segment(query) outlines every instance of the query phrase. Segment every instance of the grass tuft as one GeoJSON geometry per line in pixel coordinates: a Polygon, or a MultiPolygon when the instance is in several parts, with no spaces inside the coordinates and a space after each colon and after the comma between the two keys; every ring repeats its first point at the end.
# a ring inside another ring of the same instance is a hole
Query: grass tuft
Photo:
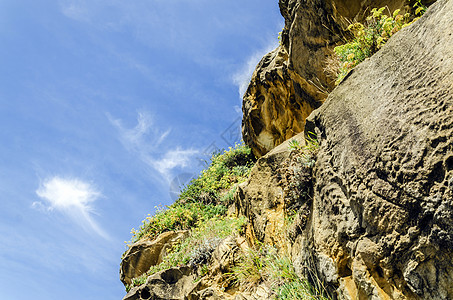
{"type": "Polygon", "coordinates": [[[309,283],[308,280],[301,278],[297,275],[293,265],[289,257],[278,253],[276,249],[272,247],[259,245],[256,249],[251,248],[243,253],[237,265],[233,267],[231,276],[234,282],[245,290],[251,291],[261,283],[266,283],[272,290],[277,299],[299,299],[328,300],[327,293],[321,284],[317,283],[316,287],[309,283]]]}

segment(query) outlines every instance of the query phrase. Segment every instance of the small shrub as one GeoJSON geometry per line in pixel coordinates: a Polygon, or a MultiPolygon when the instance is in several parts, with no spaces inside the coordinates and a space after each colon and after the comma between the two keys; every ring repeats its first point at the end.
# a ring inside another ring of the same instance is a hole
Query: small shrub
{"type": "Polygon", "coordinates": [[[289,141],[288,148],[291,151],[301,151],[300,162],[306,167],[312,168],[316,160],[316,156],[319,150],[319,143],[317,139],[316,134],[312,132],[309,132],[306,137],[304,146],[301,145],[299,141],[294,139],[289,141]]]}
{"type": "Polygon", "coordinates": [[[183,230],[190,229],[200,222],[206,221],[216,216],[220,216],[226,214],[226,207],[222,205],[205,205],[201,203],[192,203],[180,204],[176,203],[164,208],[158,206],[157,211],[153,216],[149,216],[144,220],[142,222],[142,224],[138,230],[132,229],[131,233],[133,234],[132,239],[130,243],[133,243],[141,239],[146,237],[151,239],[155,238],[160,234],[167,231],[183,230]]]}
{"type": "Polygon", "coordinates": [[[257,249],[250,248],[241,254],[239,258],[239,262],[232,268],[232,272],[233,273],[229,274],[233,282],[240,285],[245,291],[251,290],[257,286],[260,282],[264,280],[265,275],[264,272],[265,262],[263,258],[265,257],[265,247],[260,247],[257,249]]]}
{"type": "Polygon", "coordinates": [[[306,167],[312,168],[314,165],[316,161],[316,157],[319,150],[319,142],[318,142],[316,134],[312,132],[308,132],[307,136],[305,140],[306,141],[301,158],[301,160],[302,164],[306,167]]]}
{"type": "Polygon", "coordinates": [[[213,155],[209,167],[203,171],[199,176],[191,181],[189,185],[183,188],[178,201],[181,202],[203,202],[207,199],[213,203],[218,201],[223,193],[227,192],[234,184],[245,181],[248,177],[255,160],[250,148],[242,144],[237,144],[234,148],[230,148],[222,153],[213,155]],[[209,198],[203,198],[203,195],[209,195],[209,198]]]}
{"type": "Polygon", "coordinates": [[[335,56],[327,62],[326,71],[330,73],[337,73],[337,79],[335,83],[339,84],[344,77],[356,66],[367,58],[371,56],[379,50],[390,38],[393,35],[401,29],[411,24],[419,18],[425,11],[426,7],[421,4],[421,0],[415,0],[416,18],[411,21],[409,12],[403,15],[399,14],[400,10],[395,10],[392,15],[389,10],[389,15],[384,14],[385,6],[379,9],[375,8],[371,10],[371,14],[366,20],[364,24],[357,22],[349,25],[348,29],[354,37],[353,40],[342,45],[334,48],[335,56]]]}
{"type": "Polygon", "coordinates": [[[220,200],[222,204],[228,205],[232,203],[233,203],[234,198],[234,194],[235,194],[237,189],[237,185],[234,185],[231,189],[222,196],[220,200]]]}
{"type": "Polygon", "coordinates": [[[295,150],[299,150],[303,147],[299,144],[301,143],[297,140],[293,139],[289,141],[288,145],[288,149],[291,151],[295,150]]]}

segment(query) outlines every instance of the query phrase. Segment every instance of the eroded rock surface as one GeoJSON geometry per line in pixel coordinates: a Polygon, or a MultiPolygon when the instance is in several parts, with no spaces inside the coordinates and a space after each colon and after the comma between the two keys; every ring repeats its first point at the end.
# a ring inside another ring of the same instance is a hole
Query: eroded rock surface
{"type": "MultiPolygon", "coordinates": [[[[329,77],[324,70],[327,65],[326,60],[332,53],[333,48],[341,42],[344,43],[344,37],[348,37],[347,27],[351,20],[362,20],[373,7],[380,7],[387,6],[392,12],[399,7],[403,11],[411,9],[410,1],[404,0],[393,1],[385,0],[370,0],[366,1],[350,0],[331,0],[327,1],[315,0],[279,0],[280,12],[285,19],[285,26],[281,35],[281,45],[263,58],[256,68],[243,99],[243,115],[242,132],[245,143],[252,148],[254,154],[259,157],[266,153],[289,138],[303,131],[306,117],[315,109],[319,107],[332,89],[336,78],[329,77]]],[[[434,1],[423,1],[427,4],[434,1]]]]}
{"type": "MultiPolygon", "coordinates": [[[[123,299],[124,300],[185,300],[197,288],[198,284],[195,280],[196,276],[189,267],[174,267],[154,274],[147,279],[146,283],[138,287],[133,287],[123,299]]],[[[188,298],[193,299],[195,298],[188,298]]]]}
{"type": "MultiPolygon", "coordinates": [[[[283,248],[287,248],[286,232],[284,232],[285,218],[289,210],[297,210],[302,205],[303,199],[303,195],[297,195],[296,199],[287,197],[288,189],[290,184],[286,177],[288,170],[287,164],[293,159],[289,147],[289,141],[286,141],[258,160],[256,164],[252,169],[250,179],[239,186],[235,198],[236,205],[239,213],[248,217],[250,226],[252,230],[251,240],[256,239],[261,242],[283,248]]],[[[293,137],[293,140],[297,140],[302,147],[305,142],[303,133],[293,137]]],[[[308,181],[311,181],[311,175],[309,172],[308,181]]],[[[308,193],[304,198],[308,198],[308,193]]],[[[304,172],[300,169],[300,173],[304,172]]]]}
{"type": "MultiPolygon", "coordinates": [[[[314,189],[309,198],[301,197],[294,223],[287,231],[294,264],[299,273],[310,276],[309,268],[316,270],[330,291],[340,299],[453,299],[453,49],[453,0],[436,3],[419,21],[395,35],[376,55],[359,65],[329,96],[325,103],[308,117],[304,132],[317,132],[320,143],[317,161],[313,171],[314,189]]],[[[279,230],[274,229],[292,204],[287,201],[289,194],[287,172],[291,162],[291,153],[278,151],[278,147],[259,159],[249,181],[238,188],[237,201],[240,211],[249,217],[253,235],[259,240],[276,245],[279,230]]]]}
{"type": "Polygon", "coordinates": [[[262,283],[253,289],[244,291],[238,288],[231,279],[232,269],[240,257],[240,253],[247,250],[249,246],[245,238],[240,236],[230,236],[221,241],[214,251],[206,266],[207,271],[201,275],[196,266],[191,265],[175,267],[155,273],[147,278],[146,283],[131,289],[122,300],[157,300],[161,299],[178,300],[193,300],[197,299],[222,300],[236,300],[240,299],[245,300],[273,299],[274,295],[271,290],[266,284],[262,283]]]}
{"type": "Polygon", "coordinates": [[[170,231],[160,234],[155,240],[146,239],[146,238],[135,243],[127,250],[123,257],[120,268],[120,279],[124,285],[131,284],[132,279],[141,275],[148,271],[150,267],[160,263],[163,257],[166,253],[178,241],[188,235],[188,231],[177,231],[179,232],[170,231]]]}
{"type": "Polygon", "coordinates": [[[338,294],[341,299],[435,299],[453,299],[453,189],[453,38],[453,0],[436,2],[419,21],[396,34],[376,55],[359,65],[346,80],[335,89],[324,104],[308,118],[305,130],[318,132],[321,144],[314,174],[316,180],[310,228],[305,237],[306,244],[300,251],[305,252],[311,249],[321,273],[328,282],[339,285],[338,294]]]}

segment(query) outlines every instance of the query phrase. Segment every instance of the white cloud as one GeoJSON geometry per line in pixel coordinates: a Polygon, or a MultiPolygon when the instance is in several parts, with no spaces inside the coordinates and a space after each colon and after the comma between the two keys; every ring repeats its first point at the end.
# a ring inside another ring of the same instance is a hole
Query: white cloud
{"type": "Polygon", "coordinates": [[[257,65],[264,55],[275,49],[278,45],[278,40],[275,39],[275,37],[271,37],[270,42],[264,47],[260,50],[251,55],[243,65],[233,76],[233,83],[238,86],[238,92],[241,100],[246,91],[251,79],[253,73],[257,65]]]}
{"type": "Polygon", "coordinates": [[[170,133],[172,129],[168,129],[162,132],[155,126],[149,113],[145,112],[139,112],[137,118],[137,123],[134,128],[128,129],[121,120],[115,119],[109,114],[106,114],[112,125],[117,128],[122,143],[125,148],[134,153],[138,154],[139,158],[147,165],[158,172],[168,181],[171,179],[172,171],[176,168],[183,168],[189,166],[191,159],[200,151],[193,149],[182,149],[178,147],[175,149],[170,149],[164,150],[163,143],[170,133]]]}
{"type": "Polygon", "coordinates": [[[150,163],[158,170],[163,174],[168,174],[173,169],[177,167],[187,167],[191,159],[194,155],[198,154],[198,151],[191,149],[184,150],[177,149],[175,150],[171,150],[164,154],[164,156],[160,159],[155,160],[150,163]]]}
{"type": "Polygon", "coordinates": [[[103,195],[92,186],[92,185],[76,178],[68,179],[57,176],[44,180],[36,191],[36,193],[44,202],[37,201],[32,204],[32,207],[41,210],[46,210],[51,211],[55,210],[66,214],[85,229],[90,232],[93,231],[97,234],[105,238],[108,238],[107,234],[104,232],[94,220],[92,216],[94,213],[93,203],[103,195]]]}

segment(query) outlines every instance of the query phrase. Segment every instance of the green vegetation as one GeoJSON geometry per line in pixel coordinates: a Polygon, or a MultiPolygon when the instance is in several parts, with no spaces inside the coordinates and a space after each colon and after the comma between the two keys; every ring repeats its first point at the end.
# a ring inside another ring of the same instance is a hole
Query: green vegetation
{"type": "Polygon", "coordinates": [[[294,151],[300,151],[301,155],[299,160],[302,165],[306,167],[313,167],[316,160],[316,157],[319,150],[319,144],[315,133],[309,132],[305,140],[305,145],[302,146],[299,141],[293,139],[293,140],[289,141],[289,147],[288,145],[289,150],[294,151]]]}
{"type": "Polygon", "coordinates": [[[414,2],[413,8],[415,8],[415,14],[418,18],[424,14],[426,12],[427,8],[426,6],[422,4],[421,0],[414,0],[415,4],[414,2]]]}
{"type": "Polygon", "coordinates": [[[213,155],[209,164],[206,169],[202,171],[200,175],[183,188],[178,200],[172,205],[165,207],[158,207],[154,216],[150,215],[144,220],[138,230],[132,229],[132,238],[129,245],[144,238],[154,239],[163,232],[177,230],[190,230],[189,237],[181,241],[173,247],[172,251],[165,256],[162,263],[153,267],[146,273],[132,280],[132,284],[125,289],[129,290],[133,286],[144,284],[148,276],[156,272],[175,266],[190,264],[194,268],[203,267],[207,263],[213,250],[227,236],[241,232],[246,220],[242,218],[231,218],[226,216],[227,207],[232,201],[237,184],[246,180],[254,163],[255,159],[249,148],[243,144],[239,144],[234,147],[213,155]]]}
{"type": "Polygon", "coordinates": [[[284,28],[281,29],[283,30],[278,33],[278,38],[279,44],[281,47],[283,42],[282,39],[282,35],[284,28]]]}
{"type": "Polygon", "coordinates": [[[292,140],[290,140],[288,144],[288,149],[292,151],[294,150],[298,150],[302,149],[302,146],[301,146],[299,141],[294,139],[292,140]]]}
{"type": "Polygon", "coordinates": [[[144,220],[143,220],[139,230],[132,229],[131,233],[133,234],[131,244],[143,238],[148,238],[153,239],[163,232],[177,230],[184,230],[189,229],[195,226],[199,223],[205,222],[213,217],[224,215],[226,211],[226,207],[222,205],[214,205],[210,204],[206,205],[202,203],[188,203],[184,204],[176,203],[165,208],[158,207],[156,212],[153,216],[149,216],[144,220]]]}
{"type": "Polygon", "coordinates": [[[249,290],[263,282],[267,283],[272,289],[277,299],[312,299],[320,300],[329,299],[325,296],[326,292],[320,281],[316,282],[315,286],[311,284],[305,279],[300,278],[296,273],[292,263],[288,256],[279,254],[274,248],[260,246],[256,249],[250,249],[242,255],[239,263],[234,267],[231,275],[237,283],[249,290]]]}
{"type": "Polygon", "coordinates": [[[354,67],[378,51],[390,38],[393,35],[401,29],[411,24],[419,18],[426,11],[426,7],[421,2],[421,0],[416,0],[414,5],[416,18],[412,20],[409,12],[403,15],[399,14],[400,10],[395,10],[392,15],[387,8],[383,7],[379,9],[375,8],[371,10],[371,14],[366,20],[364,24],[357,22],[349,25],[348,29],[352,34],[354,38],[343,45],[335,47],[334,51],[336,56],[333,61],[329,61],[325,71],[337,75],[336,84],[339,84],[354,67]],[[383,13],[387,9],[389,16],[383,13]]]}
{"type": "Polygon", "coordinates": [[[132,286],[137,286],[146,282],[147,277],[155,273],[175,266],[186,265],[190,265],[196,269],[200,268],[201,274],[206,273],[207,270],[206,265],[210,258],[212,253],[221,241],[223,239],[233,234],[242,233],[246,222],[246,217],[235,218],[227,217],[210,218],[207,222],[200,222],[196,224],[190,233],[189,237],[181,241],[173,247],[172,251],[163,258],[163,262],[158,265],[151,267],[148,272],[132,280],[132,284],[125,289],[129,291],[132,286]]]}
{"type": "Polygon", "coordinates": [[[236,184],[240,183],[246,180],[254,163],[254,157],[249,148],[243,144],[238,144],[234,148],[230,148],[222,153],[212,155],[211,162],[207,168],[203,170],[199,176],[191,181],[187,186],[183,188],[178,200],[172,205],[165,207],[158,207],[155,214],[146,218],[138,230],[132,229],[132,238],[130,244],[146,237],[152,239],[166,231],[191,229],[198,226],[198,224],[205,222],[215,217],[221,216],[226,214],[226,206],[231,202],[236,184]]]}
{"type": "Polygon", "coordinates": [[[242,144],[237,144],[234,148],[230,148],[221,154],[214,154],[211,159],[211,163],[207,169],[203,170],[199,177],[191,181],[189,185],[183,189],[178,202],[200,202],[205,204],[218,203],[222,199],[222,195],[226,193],[232,187],[236,184],[245,181],[248,177],[255,160],[250,148],[242,144]]]}

